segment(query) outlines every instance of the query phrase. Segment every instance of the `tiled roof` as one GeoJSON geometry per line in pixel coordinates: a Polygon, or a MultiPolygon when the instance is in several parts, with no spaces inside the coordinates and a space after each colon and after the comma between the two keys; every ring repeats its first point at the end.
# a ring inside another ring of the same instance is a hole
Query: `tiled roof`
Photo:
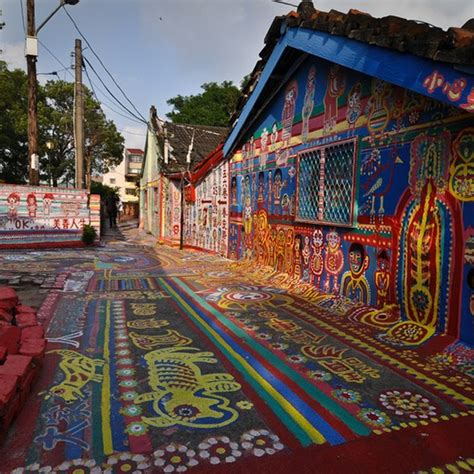
{"type": "Polygon", "coordinates": [[[394,16],[388,16],[381,18],[376,18],[367,13],[352,9],[347,14],[334,10],[327,12],[316,10],[311,0],[303,0],[296,11],[292,11],[286,15],[276,17],[270,27],[265,38],[265,46],[260,53],[260,57],[240,98],[232,122],[239,115],[240,111],[255,87],[268,59],[280,37],[284,34],[287,28],[302,28],[329,33],[338,36],[343,36],[358,41],[401,52],[406,52],[414,55],[471,69],[474,65],[474,18],[467,21],[461,28],[453,27],[445,31],[440,28],[419,21],[409,20],[394,16]]]}
{"type": "Polygon", "coordinates": [[[191,169],[207,157],[227,135],[227,128],[195,125],[176,124],[171,122],[165,122],[163,125],[171,149],[168,164],[163,164],[163,169],[165,173],[173,173],[181,171],[187,168],[186,160],[192,141],[192,146],[190,155],[191,161],[189,168],[191,169]]]}
{"type": "Polygon", "coordinates": [[[126,152],[130,154],[138,154],[143,155],[144,153],[144,151],[140,149],[132,148],[126,148],[126,152]]]}

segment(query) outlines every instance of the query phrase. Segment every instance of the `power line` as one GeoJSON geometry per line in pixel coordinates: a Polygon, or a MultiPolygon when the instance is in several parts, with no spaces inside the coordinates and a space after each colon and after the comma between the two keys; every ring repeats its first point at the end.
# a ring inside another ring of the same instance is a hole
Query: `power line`
{"type": "Polygon", "coordinates": [[[92,92],[97,101],[109,109],[116,114],[121,116],[133,122],[142,124],[143,122],[122,113],[118,111],[109,105],[106,104],[104,100],[100,100],[96,92],[96,88],[100,91],[102,95],[105,95],[103,91],[98,87],[93,82],[89,74],[88,69],[84,63],[84,69],[88,80],[91,87],[92,92]]]}
{"type": "Polygon", "coordinates": [[[38,41],[55,60],[62,66],[64,71],[68,72],[69,76],[70,75],[73,79],[74,77],[70,70],[71,69],[70,67],[66,67],[63,63],[42,41],[38,39],[38,41]]]}
{"type": "Polygon", "coordinates": [[[87,39],[80,30],[77,24],[73,18],[67,10],[63,6],[63,9],[70,20],[79,34],[83,39],[91,50],[94,55],[112,80],[113,82],[133,108],[138,114],[145,123],[146,120],[141,113],[136,107],[123,90],[109,71],[101,59],[97,54],[87,39]]]}
{"type": "Polygon", "coordinates": [[[19,0],[21,9],[21,13],[23,28],[25,36],[26,36],[26,32],[25,19],[24,11],[23,0],[19,0]]]}
{"type": "Polygon", "coordinates": [[[94,73],[99,80],[102,85],[115,101],[124,109],[138,121],[145,123],[147,123],[147,121],[138,116],[123,104],[110,90],[87,58],[83,56],[84,61],[85,61],[94,73]]]}

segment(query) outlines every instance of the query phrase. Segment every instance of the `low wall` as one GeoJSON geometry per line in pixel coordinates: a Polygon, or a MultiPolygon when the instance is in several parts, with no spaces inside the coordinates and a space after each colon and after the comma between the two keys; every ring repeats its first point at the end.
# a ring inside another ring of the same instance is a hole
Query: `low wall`
{"type": "Polygon", "coordinates": [[[88,195],[87,191],[74,189],[0,184],[0,248],[54,247],[81,246],[82,228],[87,224],[92,224],[100,237],[100,195],[88,195]]]}

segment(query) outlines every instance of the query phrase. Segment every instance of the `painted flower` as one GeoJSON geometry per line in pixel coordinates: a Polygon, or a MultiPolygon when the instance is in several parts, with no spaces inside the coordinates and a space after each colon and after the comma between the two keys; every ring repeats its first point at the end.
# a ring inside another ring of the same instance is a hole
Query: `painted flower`
{"type": "Polygon", "coordinates": [[[136,381],[131,379],[126,379],[128,380],[123,380],[119,382],[119,385],[122,387],[135,387],[137,386],[137,382],[136,381]]]}
{"type": "Polygon", "coordinates": [[[126,333],[119,333],[121,334],[116,334],[115,339],[118,340],[122,341],[127,340],[128,340],[128,337],[126,333]]]}
{"type": "Polygon", "coordinates": [[[43,474],[44,473],[48,473],[52,472],[52,468],[49,466],[47,466],[40,468],[40,465],[37,463],[36,463],[23,467],[17,468],[11,471],[11,474],[28,474],[39,473],[43,474]]]}
{"type": "Polygon", "coordinates": [[[135,369],[131,368],[125,368],[117,370],[117,374],[121,376],[131,376],[135,374],[135,369]]]}
{"type": "Polygon", "coordinates": [[[128,343],[126,342],[118,342],[120,343],[116,343],[116,347],[126,347],[124,348],[128,347],[128,343]]]}
{"type": "Polygon", "coordinates": [[[328,381],[332,379],[332,375],[330,373],[323,371],[319,370],[316,370],[308,372],[308,376],[313,379],[319,381],[328,381]]]}
{"type": "Polygon", "coordinates": [[[121,356],[129,356],[131,352],[130,351],[129,349],[121,349],[116,352],[116,355],[121,356]]]}
{"type": "Polygon", "coordinates": [[[125,452],[110,455],[106,460],[103,472],[104,474],[123,473],[140,474],[150,468],[150,459],[144,455],[125,452]]]}
{"type": "Polygon", "coordinates": [[[429,300],[428,296],[425,292],[418,290],[417,290],[413,293],[412,300],[412,301],[414,305],[417,310],[422,311],[426,310],[429,304],[429,300]]]}
{"type": "Polygon", "coordinates": [[[427,359],[427,363],[426,368],[436,370],[443,370],[451,368],[460,363],[454,355],[446,352],[442,352],[433,355],[427,359]]]}
{"type": "Polygon", "coordinates": [[[142,412],[142,408],[136,405],[132,404],[127,406],[120,409],[120,413],[126,416],[134,417],[140,415],[142,412]]]}
{"type": "Polygon", "coordinates": [[[92,459],[84,459],[78,458],[73,460],[64,462],[54,468],[54,471],[57,472],[75,474],[86,474],[90,473],[93,474],[102,472],[101,467],[96,465],[96,461],[92,459]]]}
{"type": "Polygon", "coordinates": [[[253,324],[247,324],[249,325],[245,325],[245,328],[250,331],[256,331],[260,329],[261,328],[257,325],[253,324]]]}
{"type": "Polygon", "coordinates": [[[117,365],[131,365],[133,364],[133,360],[130,358],[121,358],[117,361],[117,365]]]}
{"type": "Polygon", "coordinates": [[[301,355],[297,354],[295,354],[288,356],[286,359],[290,362],[294,363],[295,364],[299,364],[303,363],[307,361],[307,358],[301,355]]]}
{"type": "Polygon", "coordinates": [[[148,428],[146,424],[139,422],[132,422],[127,425],[125,429],[126,433],[132,436],[141,436],[145,434],[148,430],[148,428]]]}
{"type": "Polygon", "coordinates": [[[420,394],[414,394],[408,391],[402,392],[394,390],[382,393],[379,397],[380,403],[387,409],[399,416],[406,416],[412,419],[426,419],[437,415],[437,407],[427,398],[420,394]]]}
{"type": "Polygon", "coordinates": [[[236,406],[242,410],[250,410],[254,407],[253,403],[247,400],[241,400],[236,403],[236,406]]]}
{"type": "Polygon", "coordinates": [[[271,344],[271,347],[274,349],[283,351],[284,350],[288,348],[289,346],[288,344],[281,342],[275,342],[271,344]]]}
{"type": "Polygon", "coordinates": [[[123,392],[120,398],[125,401],[133,401],[138,395],[138,393],[134,391],[125,391],[127,392],[123,392]]]}
{"type": "Polygon", "coordinates": [[[360,393],[353,390],[347,389],[339,389],[333,391],[332,394],[335,398],[343,402],[348,403],[357,403],[361,401],[361,397],[360,393]]]}
{"type": "Polygon", "coordinates": [[[242,453],[239,449],[239,445],[235,442],[231,442],[229,438],[225,436],[220,437],[209,437],[199,444],[199,456],[203,459],[207,459],[211,464],[230,463],[235,462],[237,457],[241,457],[242,453]]]}
{"type": "Polygon", "coordinates": [[[280,441],[278,436],[269,432],[270,431],[264,429],[260,430],[253,429],[241,435],[241,447],[246,451],[251,452],[254,456],[260,457],[266,454],[270,455],[274,454],[278,451],[284,449],[284,445],[280,441]]]}
{"type": "Polygon", "coordinates": [[[181,420],[192,420],[196,418],[196,417],[200,412],[199,408],[195,405],[187,404],[183,403],[183,404],[177,406],[173,408],[173,413],[175,416],[181,420]]]}
{"type": "Polygon", "coordinates": [[[257,338],[258,338],[262,340],[267,340],[271,339],[271,335],[267,333],[259,333],[257,334],[257,338]]]}
{"type": "Polygon", "coordinates": [[[163,471],[167,473],[176,472],[182,472],[187,471],[189,467],[195,466],[200,463],[196,456],[196,451],[189,449],[185,446],[180,444],[172,443],[164,448],[156,450],[154,453],[155,459],[154,464],[159,467],[161,467],[163,471]]]}
{"type": "Polygon", "coordinates": [[[272,311],[265,310],[263,311],[258,312],[258,316],[259,316],[265,319],[269,319],[277,317],[278,315],[276,312],[272,311]]]}
{"type": "Polygon", "coordinates": [[[382,427],[390,425],[391,421],[388,415],[380,410],[369,408],[364,409],[360,410],[357,416],[364,422],[374,427],[382,427]]]}

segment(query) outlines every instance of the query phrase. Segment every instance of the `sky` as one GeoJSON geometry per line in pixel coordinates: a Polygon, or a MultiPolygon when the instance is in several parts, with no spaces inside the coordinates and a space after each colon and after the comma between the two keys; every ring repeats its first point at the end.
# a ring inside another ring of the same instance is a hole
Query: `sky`
{"type": "MultiPolygon", "coordinates": [[[[150,105],[156,105],[160,118],[172,110],[166,101],[179,94],[184,95],[199,94],[203,83],[231,80],[238,85],[243,77],[252,71],[264,44],[264,38],[275,16],[288,13],[293,7],[276,3],[271,0],[81,0],[77,5],[65,7],[76,22],[80,30],[114,78],[143,117],[148,118],[150,105]]],[[[369,13],[376,17],[395,15],[409,19],[420,20],[446,29],[452,26],[461,26],[470,18],[474,17],[474,0],[318,0],[314,2],[316,8],[323,11],[334,9],[345,12],[352,8],[369,13]]],[[[74,80],[71,68],[75,38],[81,37],[62,8],[39,32],[38,79],[42,82],[55,77],[43,74],[56,71],[61,79],[74,80]]],[[[26,69],[24,54],[24,33],[21,9],[22,2],[26,12],[26,0],[0,0],[1,21],[7,24],[0,32],[0,58],[8,63],[10,68],[17,67],[26,69]]],[[[114,121],[125,138],[125,146],[135,148],[144,148],[146,127],[130,118],[117,114],[121,109],[114,102],[90,67],[86,65],[96,92],[107,116],[114,121]]],[[[83,41],[84,55],[112,93],[133,111],[131,106],[113,83],[92,52],[83,41]]],[[[59,0],[36,0],[36,25],[40,24],[59,4],[59,0]]],[[[297,5],[298,0],[286,0],[297,5]]],[[[83,81],[89,85],[86,74],[83,81]]]]}

